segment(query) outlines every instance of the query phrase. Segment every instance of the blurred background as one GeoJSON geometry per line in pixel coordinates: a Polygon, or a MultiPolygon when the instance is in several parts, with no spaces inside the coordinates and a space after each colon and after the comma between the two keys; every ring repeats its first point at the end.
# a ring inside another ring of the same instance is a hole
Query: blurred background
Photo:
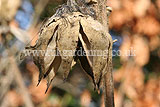
{"type": "MultiPolygon", "coordinates": [[[[80,107],[78,106],[87,107],[104,107],[103,95],[93,91],[93,85],[78,64],[72,70],[66,83],[63,83],[62,79],[57,77],[54,81],[47,94],[45,94],[46,84],[45,80],[42,81],[38,87],[36,87],[38,80],[38,69],[29,57],[21,61],[19,59],[19,52],[22,51],[27,44],[34,45],[37,39],[39,30],[43,23],[54,14],[58,6],[59,6],[67,0],[0,0],[0,107],[21,107],[25,106],[30,107],[36,106],[37,107],[80,107]]],[[[110,33],[113,39],[119,40],[113,45],[113,68],[115,92],[115,107],[160,107],[160,0],[108,0],[108,5],[112,7],[113,11],[110,16],[109,21],[110,33]]]]}

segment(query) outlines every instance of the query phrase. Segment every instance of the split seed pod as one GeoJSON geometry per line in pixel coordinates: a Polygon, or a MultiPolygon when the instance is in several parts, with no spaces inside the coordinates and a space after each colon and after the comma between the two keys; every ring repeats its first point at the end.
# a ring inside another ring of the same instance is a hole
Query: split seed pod
{"type": "Polygon", "coordinates": [[[34,63],[36,64],[40,72],[38,85],[42,78],[47,78],[47,91],[51,83],[55,76],[59,73],[63,75],[63,79],[66,80],[68,76],[70,70],[75,57],[74,56],[76,55],[81,65],[84,70],[92,80],[96,90],[99,90],[102,79],[106,71],[105,71],[108,64],[106,63],[108,63],[107,59],[109,55],[107,50],[109,49],[110,37],[109,39],[108,34],[102,25],[97,21],[90,16],[81,14],[80,12],[74,12],[71,14],[64,14],[63,17],[56,17],[52,16],[43,27],[40,32],[38,41],[36,45],[32,46],[26,47],[26,49],[31,50],[44,51],[44,54],[40,54],[37,56],[33,56],[34,63]],[[86,53],[82,55],[83,56],[78,55],[78,51],[80,51],[81,49],[86,53]],[[52,54],[48,54],[51,50],[52,54]]]}

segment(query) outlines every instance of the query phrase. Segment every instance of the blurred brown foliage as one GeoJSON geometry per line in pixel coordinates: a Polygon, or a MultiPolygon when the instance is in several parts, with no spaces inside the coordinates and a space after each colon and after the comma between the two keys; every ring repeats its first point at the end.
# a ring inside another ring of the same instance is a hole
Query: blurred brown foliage
{"type": "Polygon", "coordinates": [[[135,51],[135,56],[126,56],[124,55],[120,56],[120,63],[123,65],[119,69],[115,69],[114,75],[115,85],[115,99],[116,107],[159,107],[160,105],[160,75],[159,77],[160,71],[160,54],[159,56],[160,48],[160,0],[108,0],[108,4],[113,8],[113,12],[110,17],[110,29],[120,33],[123,38],[123,42],[120,48],[121,52],[124,53],[128,50],[131,50],[131,46],[135,51]],[[146,71],[146,66],[152,67],[154,69],[147,69],[146,71]],[[153,61],[154,56],[157,58],[153,61]]]}

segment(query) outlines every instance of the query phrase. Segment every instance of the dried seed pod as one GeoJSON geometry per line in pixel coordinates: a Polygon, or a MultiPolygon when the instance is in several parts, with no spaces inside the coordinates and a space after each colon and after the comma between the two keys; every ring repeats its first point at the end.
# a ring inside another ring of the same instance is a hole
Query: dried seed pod
{"type": "MultiPolygon", "coordinates": [[[[106,64],[107,64],[107,60],[106,58],[108,54],[107,53],[109,52],[106,52],[109,46],[109,39],[108,41],[109,37],[108,39],[107,34],[105,31],[104,27],[97,21],[90,17],[86,18],[85,16],[83,19],[82,17],[80,23],[83,29],[83,31],[82,35],[83,35],[88,39],[89,43],[90,47],[89,45],[91,52],[90,55],[93,56],[91,60],[89,59],[92,63],[92,67],[93,71],[94,79],[96,85],[96,89],[99,89],[99,86],[102,78],[103,72],[103,70],[106,64]],[[105,52],[105,56],[104,54],[105,52]]],[[[87,46],[87,43],[86,44],[87,46]]]]}
{"type": "Polygon", "coordinates": [[[33,55],[33,59],[34,63],[38,66],[40,74],[39,72],[39,77],[38,84],[37,84],[38,86],[40,82],[42,78],[43,78],[46,71],[45,72],[45,67],[44,58],[46,50],[48,45],[52,39],[52,35],[53,37],[54,35],[57,30],[58,26],[61,21],[59,18],[55,17],[51,17],[42,28],[40,31],[39,38],[35,46],[26,47],[26,49],[30,49],[35,50],[34,53],[36,50],[37,54],[38,55],[33,55]]]}
{"type": "Polygon", "coordinates": [[[76,15],[72,15],[70,16],[69,16],[65,19],[63,21],[60,25],[59,23],[58,31],[58,35],[57,46],[58,50],[60,53],[61,59],[62,57],[62,62],[60,66],[60,71],[64,72],[63,73],[63,75],[64,81],[68,76],[69,72],[71,68],[71,66],[73,59],[74,52],[76,51],[77,44],[78,40],[79,30],[79,17],[75,16],[76,15]]]}
{"type": "Polygon", "coordinates": [[[80,12],[72,12],[72,14],[64,14],[60,17],[53,16],[47,22],[41,29],[38,41],[35,46],[26,47],[26,49],[37,51],[41,51],[43,53],[40,53],[36,56],[32,54],[33,56],[34,63],[38,66],[40,72],[39,76],[39,80],[38,85],[41,80],[41,79],[46,77],[47,79],[47,86],[46,93],[52,81],[57,74],[58,73],[63,75],[64,80],[66,80],[71,69],[73,60],[74,60],[73,55],[77,55],[78,58],[82,67],[92,80],[95,86],[95,89],[99,90],[102,78],[108,69],[109,68],[107,68],[110,62],[110,58],[108,58],[111,53],[108,53],[108,50],[110,50],[110,41],[111,36],[106,32],[104,28],[100,23],[89,16],[81,14],[80,12]],[[85,54],[82,54],[82,56],[79,56],[77,52],[81,47],[83,53],[85,50],[85,54]],[[54,50],[53,55],[48,55],[47,51],[49,51],[50,50],[54,50]]]}
{"type": "Polygon", "coordinates": [[[47,88],[45,92],[46,94],[52,82],[54,77],[55,77],[55,73],[53,69],[52,69],[48,75],[47,76],[47,88]]]}
{"type": "MultiPolygon", "coordinates": [[[[47,86],[46,93],[52,81],[55,76],[55,72],[56,72],[54,68],[53,67],[55,67],[55,63],[54,66],[52,66],[53,61],[55,60],[56,54],[56,45],[57,31],[56,31],[54,35],[53,35],[51,40],[47,48],[44,59],[45,71],[44,78],[47,77],[47,86]]],[[[58,66],[57,69],[59,66],[60,64],[56,65],[58,66]]]]}
{"type": "Polygon", "coordinates": [[[49,70],[45,73],[44,78],[46,77],[47,79],[47,86],[46,93],[48,89],[55,76],[57,75],[57,72],[59,68],[62,61],[61,57],[60,56],[56,56],[54,60],[51,64],[49,69],[51,70],[49,70]]]}
{"type": "Polygon", "coordinates": [[[56,56],[56,50],[57,44],[56,43],[56,39],[58,35],[57,30],[54,35],[52,37],[50,42],[47,47],[44,59],[45,70],[45,74],[48,72],[50,72],[51,68],[50,69],[51,64],[55,58],[56,56]]]}
{"type": "MultiPolygon", "coordinates": [[[[89,56],[88,52],[89,54],[88,50],[89,51],[87,48],[87,46],[88,44],[86,43],[89,43],[86,37],[85,39],[83,36],[83,39],[81,34],[80,35],[79,33],[79,38],[78,47],[76,53],[77,51],[76,55],[77,55],[81,65],[84,71],[88,74],[89,78],[91,78],[94,84],[95,85],[96,85],[94,79],[93,71],[92,67],[92,63],[89,57],[90,57],[94,58],[91,56],[89,56]],[[79,56],[78,53],[79,49],[80,50],[85,53],[83,56],[79,56]]],[[[81,33],[81,28],[80,29],[80,33],[81,33]]]]}

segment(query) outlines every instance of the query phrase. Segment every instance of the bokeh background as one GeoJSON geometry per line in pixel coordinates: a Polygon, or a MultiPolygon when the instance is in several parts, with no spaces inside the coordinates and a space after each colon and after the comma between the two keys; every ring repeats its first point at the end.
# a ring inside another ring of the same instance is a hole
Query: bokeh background
{"type": "MultiPolygon", "coordinates": [[[[58,6],[62,5],[67,0],[0,0],[0,107],[21,107],[25,106],[32,107],[32,106],[39,107],[80,107],[78,106],[87,107],[104,107],[103,95],[93,91],[93,85],[78,64],[72,70],[66,83],[63,83],[62,79],[57,77],[54,81],[47,94],[45,94],[46,84],[44,79],[38,87],[36,87],[38,79],[38,68],[34,64],[31,58],[27,58],[24,60],[19,60],[19,52],[22,51],[27,44],[34,45],[37,39],[39,30],[43,23],[54,14],[58,6]]],[[[114,52],[113,59],[113,68],[115,92],[115,107],[160,107],[160,0],[108,0],[108,5],[112,7],[113,11],[110,16],[109,21],[110,33],[114,39],[118,40],[113,47],[114,52]]]]}

